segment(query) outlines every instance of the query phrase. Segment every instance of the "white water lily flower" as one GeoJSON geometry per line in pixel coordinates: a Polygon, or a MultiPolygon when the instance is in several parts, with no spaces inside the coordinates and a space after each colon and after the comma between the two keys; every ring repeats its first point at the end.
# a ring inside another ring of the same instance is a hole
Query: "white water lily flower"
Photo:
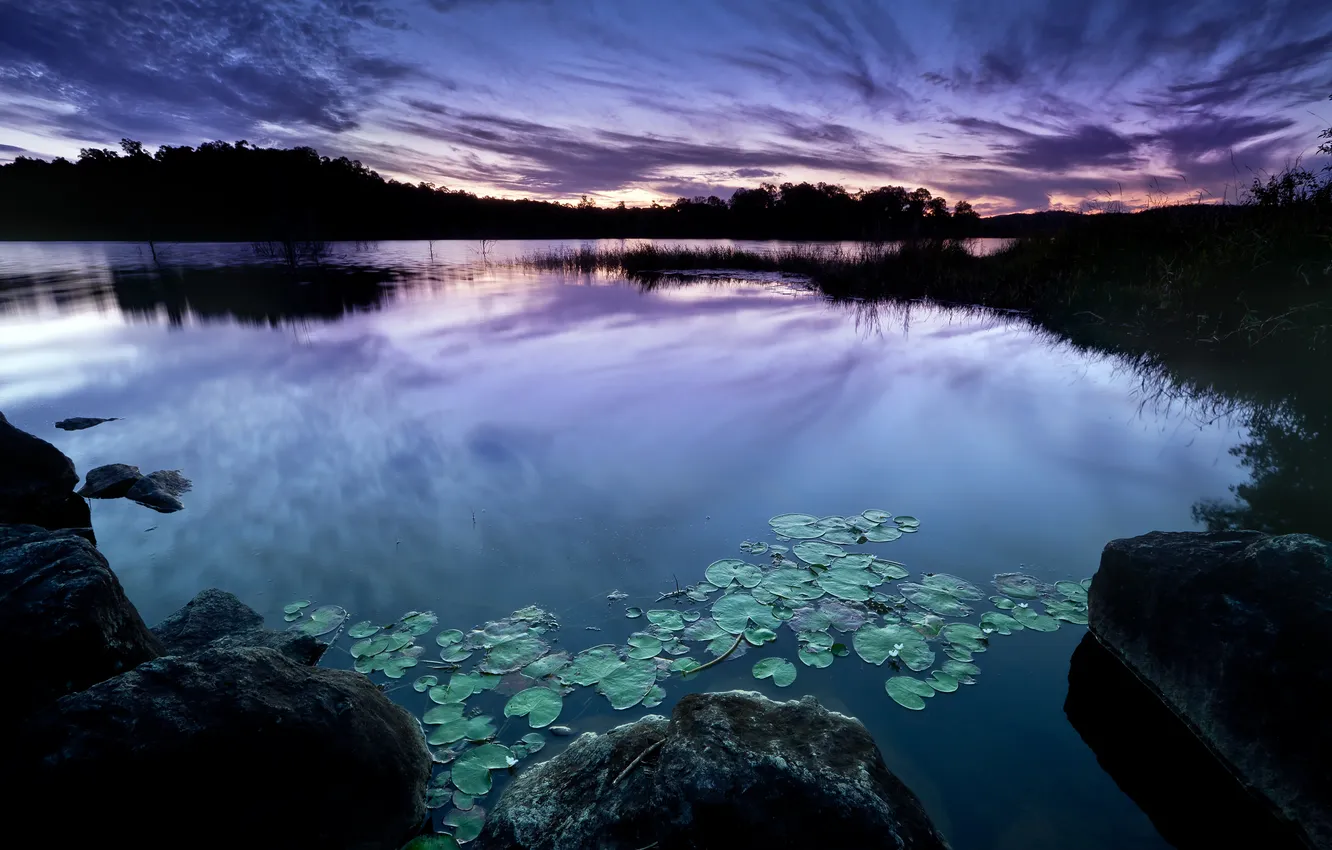
{"type": "Polygon", "coordinates": [[[1026,602],[1022,602],[1018,604],[1020,608],[1029,608],[1029,604],[1026,602]]]}
{"type": "Polygon", "coordinates": [[[898,657],[899,653],[899,649],[894,649],[889,651],[888,656],[893,658],[898,657]]]}
{"type": "Polygon", "coordinates": [[[988,627],[981,628],[981,630],[984,635],[990,635],[994,630],[988,627]]]}
{"type": "Polygon", "coordinates": [[[900,643],[895,643],[894,646],[894,650],[899,651],[903,649],[904,648],[904,644],[900,643]]]}

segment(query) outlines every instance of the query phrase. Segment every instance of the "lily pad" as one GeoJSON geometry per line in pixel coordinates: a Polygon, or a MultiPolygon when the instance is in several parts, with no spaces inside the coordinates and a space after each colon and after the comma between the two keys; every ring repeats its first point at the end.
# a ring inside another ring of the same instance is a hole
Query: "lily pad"
{"type": "Polygon", "coordinates": [[[886,579],[899,579],[906,578],[909,574],[904,565],[898,562],[878,558],[874,558],[869,565],[870,569],[886,579]]]}
{"type": "Polygon", "coordinates": [[[639,703],[647,694],[656,681],[656,665],[653,661],[632,659],[621,664],[601,678],[596,687],[610,702],[613,709],[620,710],[628,709],[639,703]]]}
{"type": "Polygon", "coordinates": [[[772,630],[761,627],[752,627],[745,630],[744,634],[746,641],[755,646],[759,646],[776,640],[776,633],[772,630]]]}
{"type": "Polygon", "coordinates": [[[522,675],[535,679],[543,678],[559,672],[569,665],[571,659],[567,653],[562,652],[549,654],[526,666],[521,671],[522,675]]]}
{"type": "Polygon", "coordinates": [[[866,531],[864,535],[867,541],[877,543],[891,542],[900,539],[904,530],[887,525],[880,525],[866,531]]]}
{"type": "Polygon", "coordinates": [[[525,636],[513,638],[492,646],[478,667],[483,672],[500,675],[515,671],[535,661],[547,653],[549,648],[547,644],[537,637],[525,636]]]}
{"type": "Polygon", "coordinates": [[[1058,621],[1047,614],[1038,612],[1032,608],[1019,606],[1013,610],[1012,615],[1014,619],[1025,627],[1034,631],[1045,632],[1052,632],[1058,629],[1058,621]]]}
{"type": "Polygon", "coordinates": [[[1021,599],[1035,599],[1040,597],[1047,587],[1035,577],[1019,573],[1003,573],[994,576],[993,583],[1000,592],[1006,596],[1021,599]]]}
{"type": "Polygon", "coordinates": [[[1005,611],[1011,610],[1016,607],[1016,602],[1008,597],[996,595],[989,597],[990,602],[998,609],[1005,611]]]}
{"type": "Polygon", "coordinates": [[[655,657],[662,649],[663,643],[659,638],[643,633],[639,633],[630,636],[628,640],[629,650],[628,657],[632,659],[649,659],[655,657]]]}
{"type": "Polygon", "coordinates": [[[682,631],[685,627],[685,623],[681,612],[669,609],[655,609],[647,612],[647,617],[650,622],[669,631],[682,631]]]}
{"type": "Polygon", "coordinates": [[[636,619],[642,617],[644,614],[644,609],[634,606],[626,609],[625,616],[630,619],[636,619]]]}
{"type": "Polygon", "coordinates": [[[347,633],[349,637],[355,640],[369,637],[380,631],[380,627],[367,620],[356,623],[349,628],[347,633]]]}
{"type": "Polygon", "coordinates": [[[299,612],[310,605],[310,600],[306,599],[302,599],[286,604],[283,609],[285,614],[294,614],[299,612]]]}
{"type": "Polygon", "coordinates": [[[752,672],[755,679],[771,678],[777,687],[785,687],[793,683],[797,676],[797,671],[794,665],[785,659],[777,658],[766,658],[754,664],[752,672]]]}
{"type": "Polygon", "coordinates": [[[950,594],[942,590],[919,584],[905,582],[895,586],[905,598],[918,605],[943,616],[956,617],[964,617],[972,614],[972,609],[950,594]]]}
{"type": "Polygon", "coordinates": [[[1087,603],[1087,589],[1083,587],[1080,583],[1071,581],[1060,581],[1055,583],[1055,590],[1071,602],[1080,603],[1087,603]]]}
{"type": "Polygon", "coordinates": [[[463,719],[465,711],[463,703],[447,703],[449,704],[436,705],[427,710],[422,718],[422,722],[427,725],[439,725],[463,719]]]}
{"type": "Polygon", "coordinates": [[[303,614],[299,612],[284,614],[283,618],[286,623],[294,622],[302,618],[303,614]]]}
{"type": "Polygon", "coordinates": [[[762,604],[747,592],[738,592],[721,598],[712,605],[712,616],[719,627],[729,634],[736,635],[743,633],[751,621],[756,625],[775,630],[780,626],[781,621],[772,615],[770,607],[762,604]]]}
{"type": "Polygon", "coordinates": [[[522,736],[521,740],[526,746],[529,754],[534,754],[544,748],[546,741],[545,737],[541,734],[536,732],[531,732],[522,736]]]}
{"type": "Polygon", "coordinates": [[[910,669],[918,672],[929,668],[935,660],[935,654],[920,635],[906,625],[891,624],[881,627],[865,626],[855,633],[853,643],[856,652],[866,662],[877,666],[882,664],[890,658],[897,658],[910,669]]]}
{"type": "Polygon", "coordinates": [[[924,699],[931,697],[935,694],[934,688],[918,679],[908,676],[896,676],[887,680],[885,684],[885,690],[894,701],[905,708],[912,710],[922,710],[925,706],[924,699]]]}
{"type": "Polygon", "coordinates": [[[676,658],[669,666],[669,670],[673,672],[687,673],[702,665],[691,657],[676,658]]]}
{"type": "MultiPolygon", "coordinates": [[[[435,746],[450,744],[463,740],[474,741],[484,741],[494,736],[496,731],[493,721],[490,717],[482,715],[475,717],[460,717],[448,719],[441,723],[433,724],[434,728],[427,737],[428,743],[435,746]]],[[[454,780],[457,784],[457,765],[455,760],[454,771],[454,780]]]]}
{"type": "Polygon", "coordinates": [[[443,661],[456,664],[466,660],[473,654],[472,650],[467,649],[461,645],[445,646],[440,653],[440,657],[443,661]]]}
{"type": "Polygon", "coordinates": [[[510,698],[504,708],[504,716],[509,717],[527,716],[530,728],[543,728],[553,723],[559,716],[562,710],[563,700],[559,693],[544,687],[533,687],[522,691],[510,698]]]}
{"type": "Polygon", "coordinates": [[[688,625],[681,634],[684,639],[694,641],[709,641],[727,634],[712,618],[702,618],[688,625]]]}
{"type": "Polygon", "coordinates": [[[759,567],[737,559],[724,559],[713,562],[705,569],[705,576],[708,582],[716,587],[724,589],[734,584],[749,588],[756,587],[764,577],[759,567]]]}
{"type": "Polygon", "coordinates": [[[893,519],[893,515],[887,511],[876,509],[871,509],[863,512],[862,516],[873,524],[878,525],[889,521],[893,519]]]}
{"type": "Polygon", "coordinates": [[[920,520],[913,516],[905,515],[900,515],[895,518],[896,525],[905,530],[909,528],[914,529],[920,527],[920,520]]]}
{"type": "Polygon", "coordinates": [[[959,600],[972,601],[984,598],[982,591],[974,585],[958,577],[947,574],[935,573],[922,578],[920,582],[924,586],[940,590],[959,600]]]}
{"type": "Polygon", "coordinates": [[[951,675],[940,670],[934,670],[930,679],[925,680],[927,684],[935,690],[944,693],[951,693],[956,691],[959,685],[959,681],[951,675]]]}
{"type": "Polygon", "coordinates": [[[749,554],[760,555],[766,553],[769,548],[767,542],[757,541],[747,541],[740,543],[740,549],[749,554]]]}
{"type": "Polygon", "coordinates": [[[824,594],[824,590],[814,584],[815,576],[806,569],[782,568],[766,574],[759,587],[790,603],[815,600],[824,594]]]}
{"type": "Polygon", "coordinates": [[[424,693],[431,688],[438,684],[438,678],[433,675],[426,675],[418,678],[413,684],[413,689],[419,693],[424,693]]]}
{"type": "Polygon", "coordinates": [[[846,552],[839,546],[829,543],[814,541],[807,541],[796,544],[793,548],[793,553],[805,563],[818,566],[827,566],[831,564],[837,559],[845,556],[846,552]]]}
{"type": "Polygon", "coordinates": [[[853,529],[837,529],[825,532],[820,539],[828,542],[837,544],[854,545],[864,542],[868,542],[868,538],[860,530],[852,528],[853,529]]]}
{"type": "Polygon", "coordinates": [[[793,539],[814,539],[820,536],[828,529],[815,528],[818,518],[804,514],[793,513],[776,516],[769,520],[769,525],[778,535],[793,539]]]}
{"type": "Polygon", "coordinates": [[[826,668],[832,664],[835,656],[830,649],[820,649],[806,646],[800,649],[797,653],[798,659],[807,666],[818,668],[826,668]]]}
{"type": "Polygon", "coordinates": [[[357,641],[351,645],[349,652],[353,658],[370,657],[386,651],[392,642],[388,636],[380,636],[357,641]]]}
{"type": "Polygon", "coordinates": [[[421,835],[414,838],[400,849],[402,850],[461,850],[459,843],[452,836],[442,833],[421,835]]]}
{"type": "Polygon", "coordinates": [[[417,666],[419,662],[416,656],[402,653],[394,653],[386,659],[381,668],[385,676],[392,679],[401,678],[407,670],[417,666]]]}
{"type": "Polygon", "coordinates": [[[980,619],[980,625],[982,629],[988,629],[1001,635],[1007,635],[1024,628],[1020,622],[1008,614],[997,612],[985,612],[980,619]]]}
{"type": "Polygon", "coordinates": [[[460,643],[465,635],[458,629],[443,630],[436,635],[436,642],[440,647],[445,647],[460,643]]]}
{"type": "Polygon", "coordinates": [[[441,823],[454,828],[454,838],[460,844],[468,843],[480,835],[485,821],[485,810],[479,806],[474,806],[470,809],[462,810],[455,807],[445,814],[441,823]]]}
{"type": "Polygon", "coordinates": [[[507,768],[517,764],[517,760],[509,749],[499,744],[489,743],[470,749],[455,760],[452,767],[452,782],[456,788],[466,794],[477,797],[487,794],[491,788],[490,770],[507,768]]]}
{"type": "Polygon", "coordinates": [[[408,632],[415,636],[419,636],[428,632],[438,624],[438,616],[432,612],[423,612],[411,611],[404,615],[400,621],[399,628],[408,632]]]}
{"type": "Polygon", "coordinates": [[[662,703],[665,699],[666,693],[659,685],[653,685],[641,701],[641,705],[646,708],[653,708],[662,703]]]}
{"type": "Polygon", "coordinates": [[[1075,624],[1086,625],[1088,621],[1087,607],[1085,603],[1079,603],[1062,599],[1049,599],[1044,602],[1045,612],[1054,618],[1075,624]]]}
{"type": "Polygon", "coordinates": [[[972,652],[984,652],[987,647],[984,634],[981,628],[969,623],[950,623],[941,629],[941,637],[951,645],[964,648],[972,652]]]}
{"type": "Polygon", "coordinates": [[[941,665],[940,670],[952,677],[960,684],[975,684],[975,676],[981,672],[979,667],[971,663],[950,659],[941,665]]]}
{"type": "Polygon", "coordinates": [[[588,686],[595,685],[605,676],[614,670],[622,663],[614,647],[609,645],[601,645],[589,649],[575,656],[568,667],[560,672],[559,677],[562,683],[588,686]]]}
{"type": "Polygon", "coordinates": [[[320,607],[311,612],[307,619],[290,628],[295,631],[316,637],[333,632],[341,626],[347,617],[347,611],[340,606],[330,605],[320,607]]]}
{"type": "Polygon", "coordinates": [[[882,577],[867,569],[853,569],[831,568],[817,578],[815,583],[830,595],[849,601],[860,602],[867,601],[870,597],[872,588],[882,583],[882,577]]]}

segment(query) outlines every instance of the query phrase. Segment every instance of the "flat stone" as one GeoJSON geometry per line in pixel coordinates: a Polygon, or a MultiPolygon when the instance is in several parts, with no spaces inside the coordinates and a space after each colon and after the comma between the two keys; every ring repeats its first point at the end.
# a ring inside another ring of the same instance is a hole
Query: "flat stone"
{"type": "Polygon", "coordinates": [[[124,464],[110,464],[97,467],[87,473],[83,487],[77,491],[77,495],[86,498],[111,499],[125,496],[136,483],[143,477],[138,467],[124,464]]]}
{"type": "Polygon", "coordinates": [[[182,608],[152,628],[152,632],[162,643],[166,655],[187,655],[211,648],[267,647],[276,650],[297,663],[315,665],[327,647],[314,637],[299,632],[271,630],[263,627],[263,617],[230,593],[216,589],[205,589],[182,608]]]}
{"type": "Polygon", "coordinates": [[[72,530],[51,531],[34,526],[0,526],[0,645],[7,648],[6,674],[10,683],[0,704],[0,725],[29,714],[63,696],[126,671],[161,654],[163,647],[143,622],[101,553],[84,537],[72,530]]]}
{"type": "Polygon", "coordinates": [[[119,421],[119,417],[107,418],[74,417],[62,420],[55,423],[56,427],[62,430],[71,431],[84,430],[106,422],[119,421]]]}
{"type": "Polygon", "coordinates": [[[1332,544],[1307,535],[1272,536],[1252,531],[1204,533],[1155,533],[1109,543],[1089,593],[1089,625],[1094,636],[1158,695],[1248,788],[1266,798],[1272,808],[1298,827],[1312,846],[1332,848],[1332,723],[1328,723],[1325,694],[1332,693],[1332,661],[1326,649],[1332,614],[1332,544]]]}
{"type": "Polygon", "coordinates": [[[949,846],[934,828],[914,794],[888,770],[869,733],[858,720],[823,709],[812,696],[780,704],[751,691],[689,694],[677,703],[670,720],[653,714],[602,735],[584,733],[554,758],[519,772],[490,813],[476,850],[550,850],[579,847],[707,847],[720,846],[850,848],[889,847],[933,850],[949,846]]]}
{"type": "Polygon", "coordinates": [[[145,476],[135,483],[125,494],[126,498],[162,513],[169,513],[181,510],[185,507],[178,496],[191,489],[191,482],[176,470],[161,470],[145,476]]]}
{"type": "Polygon", "coordinates": [[[91,523],[89,506],[73,492],[78,483],[78,476],[72,461],[51,444],[12,426],[0,412],[0,500],[0,523],[37,525],[48,529],[89,527],[91,523]]]}
{"type": "Polygon", "coordinates": [[[425,822],[424,796],[432,765],[420,725],[412,715],[389,700],[368,678],[350,671],[306,667],[268,648],[208,649],[190,656],[166,656],[63,699],[34,719],[21,737],[16,767],[25,780],[6,801],[33,823],[96,825],[97,841],[108,846],[167,847],[198,843],[211,847],[304,847],[396,850],[425,822]]]}

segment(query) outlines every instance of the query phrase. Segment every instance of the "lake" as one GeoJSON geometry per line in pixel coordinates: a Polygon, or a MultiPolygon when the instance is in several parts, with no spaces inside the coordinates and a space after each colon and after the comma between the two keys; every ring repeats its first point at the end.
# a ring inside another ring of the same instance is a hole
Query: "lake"
{"type": "MultiPolygon", "coordinates": [[[[705,567],[721,558],[768,559],[740,552],[743,540],[776,542],[767,520],[782,513],[847,516],[873,508],[920,518],[919,532],[863,548],[921,573],[952,573],[993,594],[993,574],[1020,570],[1048,582],[1092,576],[1105,542],[1150,531],[1196,529],[1190,507],[1248,478],[1228,450],[1246,436],[1237,425],[1154,404],[1126,364],[1081,352],[1030,328],[1018,317],[931,308],[833,304],[791,281],[718,279],[648,288],[627,281],[526,271],[506,261],[561,242],[334,245],[326,276],[258,264],[249,245],[157,245],[160,270],[140,244],[0,244],[0,409],[15,425],[54,443],[84,472],[107,462],[181,471],[194,482],[183,512],[162,516],[123,499],[91,504],[99,545],[147,622],[157,622],[207,586],[230,590],[282,628],[284,605],[296,599],[345,606],[354,621],[390,622],[409,610],[433,610],[444,628],[468,629],[534,604],[558,616],[557,649],[623,642],[645,622],[625,619],[626,605],[653,609],[660,593],[703,581],[705,567]],[[82,432],[60,432],[53,422],[71,416],[124,417],[82,432]]],[[[798,679],[785,689],[750,675],[757,659],[796,656],[793,633],[685,680],[669,678],[661,714],[687,691],[750,687],[777,699],[808,695],[867,724],[890,766],[918,795],[955,848],[1167,848],[1149,820],[1104,771],[1063,712],[1071,655],[1087,629],[1066,622],[1054,633],[1021,632],[991,639],[976,684],[936,696],[922,712],[902,709],[883,690],[890,671],[850,655],[823,669],[797,664],[798,679]]],[[[583,687],[567,697],[559,723],[597,732],[648,713],[646,708],[618,711],[583,687]]],[[[401,685],[391,695],[419,714],[427,697],[401,685]]],[[[484,709],[502,722],[503,697],[485,693],[484,709]]],[[[504,742],[530,730],[513,719],[499,731],[504,742]]],[[[352,657],[338,648],[325,663],[350,667],[352,657]]]]}

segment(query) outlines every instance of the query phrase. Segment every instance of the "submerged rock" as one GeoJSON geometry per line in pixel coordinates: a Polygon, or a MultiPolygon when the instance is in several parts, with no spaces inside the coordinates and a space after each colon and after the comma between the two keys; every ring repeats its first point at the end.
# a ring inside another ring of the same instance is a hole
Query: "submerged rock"
{"type": "Polygon", "coordinates": [[[1277,811],[1303,831],[1312,846],[1332,847],[1332,732],[1323,695],[1332,692],[1332,661],[1326,653],[1328,626],[1332,621],[1332,544],[1307,535],[1272,536],[1250,531],[1209,533],[1154,533],[1108,544],[1089,594],[1089,624],[1093,634],[1168,705],[1248,787],[1265,797],[1277,811]]]}
{"type": "Polygon", "coordinates": [[[188,657],[163,657],[61,700],[31,723],[20,745],[24,782],[15,807],[32,823],[75,823],[95,825],[99,843],[139,847],[169,847],[199,843],[221,847],[314,847],[395,850],[423,823],[425,790],[432,764],[418,722],[359,673],[302,666],[269,648],[209,649],[188,657]]]}
{"type": "Polygon", "coordinates": [[[177,496],[190,490],[192,486],[190,481],[180,474],[179,470],[162,470],[150,474],[138,480],[125,494],[126,498],[162,513],[169,513],[181,510],[185,507],[177,496]]]}
{"type": "Polygon", "coordinates": [[[0,704],[0,721],[23,717],[64,695],[100,682],[161,654],[161,645],[140,618],[105,559],[86,538],[71,530],[50,531],[33,526],[0,526],[0,645],[6,649],[6,675],[10,683],[0,704]]]}
{"type": "Polygon", "coordinates": [[[77,491],[77,495],[87,498],[109,499],[123,497],[143,477],[138,467],[122,464],[110,464],[95,468],[87,473],[84,486],[77,491]]]}
{"type": "Polygon", "coordinates": [[[297,663],[311,665],[316,664],[326,647],[314,637],[299,632],[270,630],[263,627],[263,617],[232,594],[218,589],[205,589],[182,608],[151,628],[164,647],[164,655],[186,655],[211,648],[267,647],[276,650],[297,663]]]}
{"type": "Polygon", "coordinates": [[[69,431],[84,430],[106,422],[119,421],[119,417],[107,418],[73,417],[56,422],[55,425],[58,429],[69,431]]]}
{"type": "Polygon", "coordinates": [[[73,462],[53,445],[12,426],[0,412],[0,477],[0,523],[37,525],[49,529],[90,527],[89,506],[73,492],[79,480],[73,462]]]}
{"type": "Polygon", "coordinates": [[[780,704],[750,691],[685,695],[668,720],[654,714],[601,735],[585,733],[560,754],[519,774],[497,803],[475,845],[479,850],[593,847],[689,847],[744,846],[842,848],[947,848],[914,795],[885,765],[869,733],[859,721],[824,709],[811,697],[780,704]]]}

